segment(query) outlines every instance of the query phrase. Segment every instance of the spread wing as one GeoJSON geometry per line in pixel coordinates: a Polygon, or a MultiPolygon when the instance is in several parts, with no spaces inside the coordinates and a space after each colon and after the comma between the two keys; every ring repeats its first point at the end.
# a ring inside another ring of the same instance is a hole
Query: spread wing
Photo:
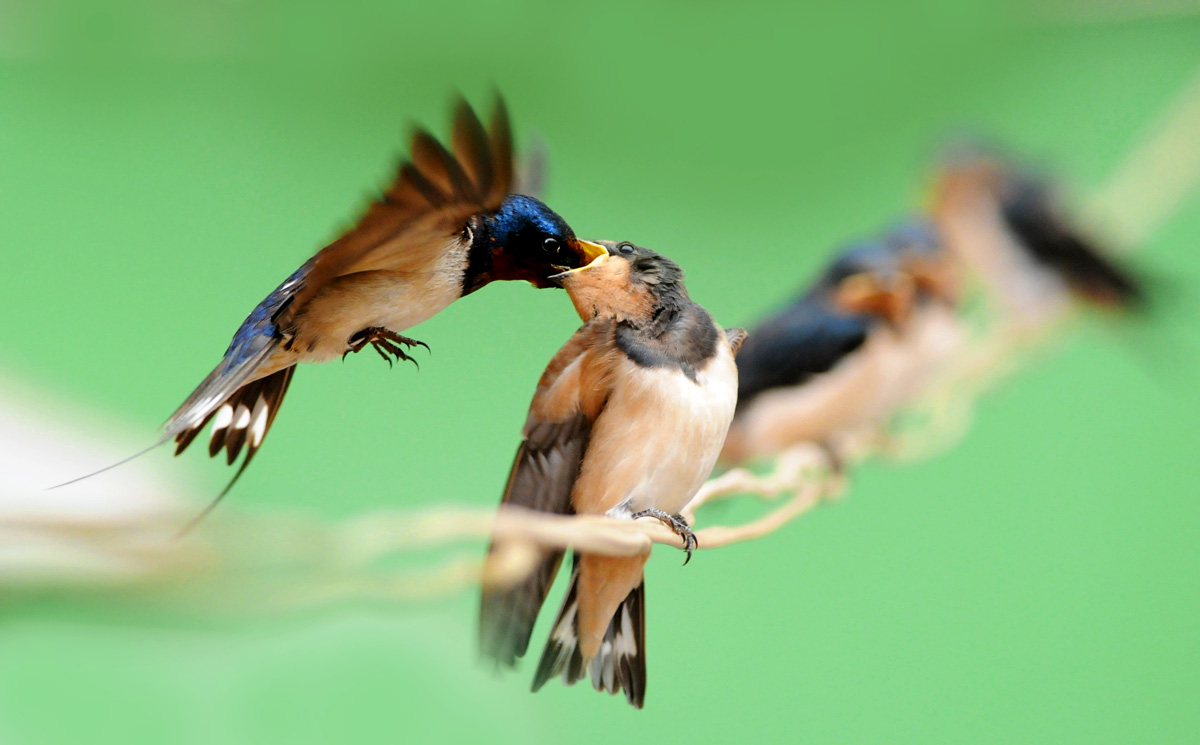
{"type": "MultiPolygon", "coordinates": [[[[613,323],[606,319],[587,322],[555,356],[540,379],[503,498],[503,505],[558,514],[572,514],[571,494],[585,455],[593,423],[607,402],[614,358],[613,323]]],[[[546,552],[532,572],[516,582],[502,586],[491,585],[485,580],[480,613],[480,639],[482,654],[509,668],[526,652],[536,618],[562,561],[563,551],[546,552]]],[[[483,576],[497,576],[496,545],[491,547],[483,576]]]]}
{"type": "Polygon", "coordinates": [[[450,151],[428,132],[420,129],[412,136],[409,159],[400,164],[394,183],[371,204],[353,227],[317,254],[311,261],[305,278],[275,317],[280,326],[287,329],[291,317],[332,280],[351,273],[384,269],[403,271],[410,266],[425,266],[429,252],[444,250],[447,239],[463,230],[468,219],[474,214],[496,210],[514,185],[512,132],[505,105],[498,99],[490,128],[486,129],[472,108],[462,99],[456,105],[450,151]]]}
{"type": "Polygon", "coordinates": [[[840,313],[827,309],[814,299],[806,297],[768,320],[750,334],[737,353],[736,360],[739,382],[739,405],[747,402],[755,396],[769,389],[800,384],[813,375],[829,371],[845,357],[863,345],[870,330],[870,321],[862,317],[840,313]]]}

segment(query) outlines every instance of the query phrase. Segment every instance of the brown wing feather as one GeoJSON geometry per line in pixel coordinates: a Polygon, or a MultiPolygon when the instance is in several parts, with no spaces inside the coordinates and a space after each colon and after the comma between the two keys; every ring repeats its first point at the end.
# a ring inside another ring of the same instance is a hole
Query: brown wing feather
{"type": "Polygon", "coordinates": [[[512,137],[507,113],[502,101],[498,101],[490,133],[479,134],[479,119],[464,101],[456,106],[454,148],[452,155],[428,131],[417,131],[412,138],[410,158],[400,164],[394,181],[378,200],[371,203],[354,226],[317,254],[310,271],[278,322],[286,329],[290,321],[321,289],[338,277],[372,268],[388,268],[388,263],[417,263],[421,252],[443,250],[447,238],[461,231],[471,215],[497,209],[512,187],[512,137]],[[415,228],[422,234],[418,241],[406,235],[415,228]]]}
{"type": "Polygon", "coordinates": [[[487,201],[499,203],[512,189],[514,182],[514,170],[513,139],[510,121],[507,109],[502,99],[497,98],[490,131],[490,150],[492,158],[494,177],[491,190],[487,194],[487,201]]]}
{"type": "Polygon", "coordinates": [[[492,150],[486,130],[474,111],[465,101],[460,99],[456,111],[451,143],[456,158],[481,195],[490,194],[495,178],[492,156],[492,150]]]}
{"type": "MultiPolygon", "coordinates": [[[[571,494],[585,455],[593,423],[607,397],[607,391],[583,386],[585,380],[602,387],[610,376],[599,368],[610,367],[610,357],[602,343],[611,342],[613,330],[611,320],[587,323],[553,358],[540,380],[503,498],[505,505],[558,514],[571,514],[571,494]]],[[[511,667],[526,652],[535,621],[561,564],[563,551],[546,552],[531,573],[517,583],[501,587],[484,585],[480,617],[480,641],[482,653],[499,665],[511,667]]],[[[494,568],[495,547],[493,543],[485,569],[485,578],[494,568]]]]}
{"type": "Polygon", "coordinates": [[[441,193],[447,195],[446,203],[457,199],[465,203],[482,206],[482,198],[462,167],[445,147],[427,131],[419,131],[414,134],[410,147],[412,163],[416,169],[435,185],[441,193]]]}

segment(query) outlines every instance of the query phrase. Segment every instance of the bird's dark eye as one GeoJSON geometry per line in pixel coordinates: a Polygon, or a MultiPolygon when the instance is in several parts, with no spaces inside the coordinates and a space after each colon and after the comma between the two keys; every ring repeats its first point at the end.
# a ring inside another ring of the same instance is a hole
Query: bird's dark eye
{"type": "Polygon", "coordinates": [[[634,253],[634,248],[631,244],[625,243],[621,243],[617,248],[618,252],[624,255],[630,255],[634,253]]]}
{"type": "Polygon", "coordinates": [[[555,238],[549,237],[544,239],[543,244],[544,250],[549,253],[558,253],[561,249],[560,242],[555,238]]]}

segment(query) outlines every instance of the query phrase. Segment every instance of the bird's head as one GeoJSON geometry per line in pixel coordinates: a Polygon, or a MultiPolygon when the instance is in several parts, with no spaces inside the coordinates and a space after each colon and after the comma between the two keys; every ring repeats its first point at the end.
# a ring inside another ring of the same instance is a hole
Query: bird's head
{"type": "Polygon", "coordinates": [[[873,242],[851,247],[844,251],[825,273],[817,286],[817,290],[828,297],[831,305],[844,313],[875,317],[895,327],[906,321],[914,306],[916,290],[913,278],[903,270],[897,252],[885,244],[873,242]]]}
{"type": "Polygon", "coordinates": [[[581,318],[586,321],[597,315],[610,316],[619,320],[648,321],[664,310],[681,306],[688,300],[681,269],[675,262],[655,252],[628,242],[599,241],[607,253],[583,266],[550,278],[567,290],[581,318]]]}
{"type": "Polygon", "coordinates": [[[924,219],[914,219],[895,226],[884,239],[897,255],[901,270],[911,278],[915,284],[919,300],[934,300],[956,308],[962,296],[963,270],[932,222],[924,219]]]}
{"type": "Polygon", "coordinates": [[[957,142],[946,148],[934,175],[926,199],[928,212],[938,218],[954,214],[971,214],[982,205],[994,204],[1009,190],[1018,174],[1016,166],[999,146],[975,141],[957,142]]]}
{"type": "Polygon", "coordinates": [[[475,280],[467,290],[474,290],[492,280],[525,280],[540,288],[556,286],[547,280],[550,276],[586,265],[606,253],[601,245],[578,239],[568,224],[560,216],[539,200],[524,195],[508,195],[496,212],[481,221],[481,229],[473,239],[471,263],[475,266],[475,280]]]}

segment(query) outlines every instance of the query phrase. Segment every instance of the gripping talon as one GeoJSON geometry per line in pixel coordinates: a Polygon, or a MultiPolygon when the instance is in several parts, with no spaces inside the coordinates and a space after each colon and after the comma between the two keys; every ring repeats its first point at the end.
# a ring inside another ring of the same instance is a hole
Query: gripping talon
{"type": "Polygon", "coordinates": [[[371,342],[371,347],[379,353],[379,356],[382,356],[383,360],[388,365],[389,371],[391,367],[391,358],[389,358],[388,353],[384,352],[383,347],[379,347],[379,342],[371,342]]]}
{"type": "Polygon", "coordinates": [[[347,349],[343,354],[343,361],[348,354],[359,352],[369,344],[389,363],[389,367],[393,367],[393,359],[411,361],[419,370],[419,363],[404,351],[400,344],[408,347],[423,346],[428,352],[429,346],[423,342],[403,336],[384,327],[370,327],[355,333],[348,341],[347,349]]]}
{"type": "Polygon", "coordinates": [[[686,520],[680,515],[674,515],[661,510],[651,508],[635,513],[631,516],[634,520],[643,517],[654,517],[669,527],[681,538],[686,555],[684,566],[691,560],[693,549],[698,548],[698,540],[686,520]]]}

